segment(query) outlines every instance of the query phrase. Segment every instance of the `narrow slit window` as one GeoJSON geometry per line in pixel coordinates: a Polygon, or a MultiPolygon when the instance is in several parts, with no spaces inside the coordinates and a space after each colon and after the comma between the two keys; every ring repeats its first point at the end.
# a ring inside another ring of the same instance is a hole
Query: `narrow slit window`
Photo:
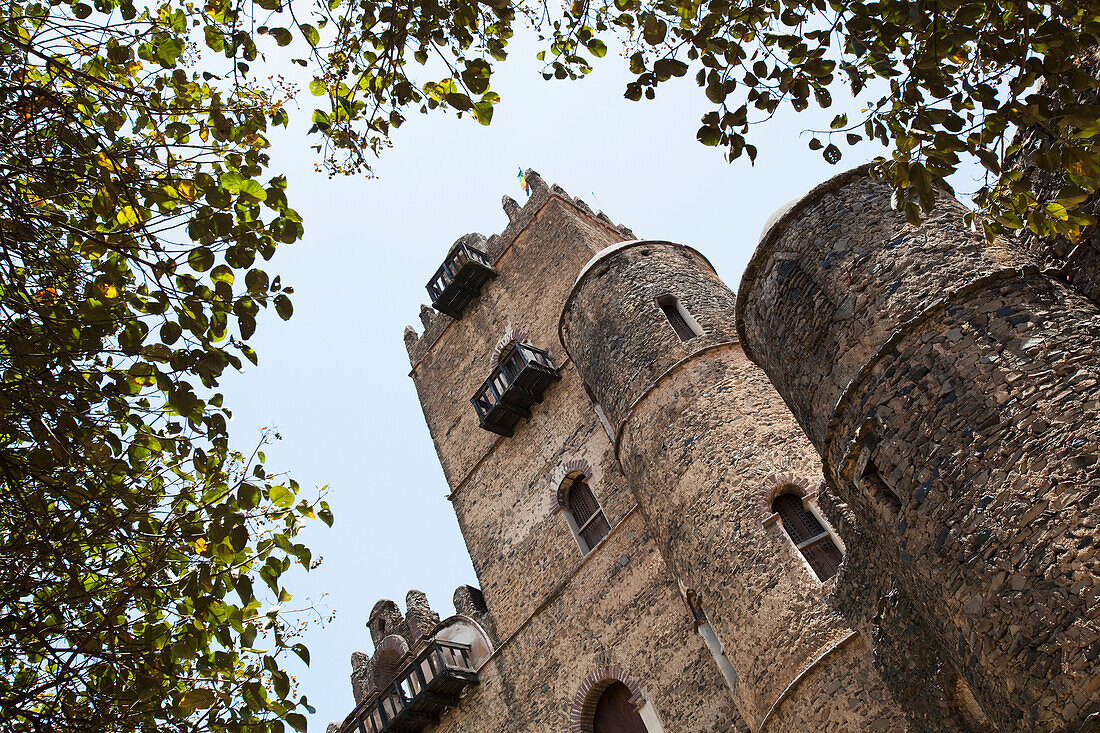
{"type": "Polygon", "coordinates": [[[835,575],[843,558],[841,551],[830,533],[821,523],[813,513],[806,509],[801,498],[791,492],[779,496],[774,500],[772,508],[779,516],[785,531],[791,541],[802,554],[819,579],[823,582],[835,575]]]}
{"type": "Polygon", "coordinates": [[[887,520],[893,520],[902,512],[902,502],[899,496],[881,477],[876,466],[872,461],[868,460],[859,481],[861,487],[866,494],[887,520]]]}
{"type": "Polygon", "coordinates": [[[702,638],[730,689],[736,692],[738,675],[735,669],[725,653],[724,648],[710,624],[696,592],[688,590],[687,595],[688,603],[694,617],[696,630],[702,638]]]}
{"type": "Polygon", "coordinates": [[[572,527],[583,552],[587,554],[609,533],[610,528],[598,503],[589,487],[581,478],[574,480],[569,490],[567,501],[567,507],[572,520],[572,527]]]}
{"type": "Polygon", "coordinates": [[[671,326],[681,341],[687,341],[703,334],[702,330],[696,321],[675,296],[667,294],[657,298],[657,303],[663,312],[671,326]]]}

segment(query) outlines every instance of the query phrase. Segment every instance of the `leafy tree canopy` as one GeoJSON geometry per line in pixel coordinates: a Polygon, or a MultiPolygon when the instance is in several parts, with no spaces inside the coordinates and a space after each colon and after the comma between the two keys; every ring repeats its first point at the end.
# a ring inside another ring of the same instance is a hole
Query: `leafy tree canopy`
{"type": "Polygon", "coordinates": [[[501,61],[516,18],[538,29],[547,43],[542,53],[546,78],[574,78],[587,74],[613,41],[626,44],[631,80],[624,93],[629,100],[652,99],[659,84],[691,73],[714,108],[703,116],[697,139],[705,145],[723,147],[729,160],[757,157],[749,131],[783,109],[829,108],[838,94],[852,95],[864,111],[857,117],[840,114],[808,143],[834,165],[842,159],[842,147],[874,139],[886,148],[877,169],[896,188],[896,203],[914,222],[932,207],[936,191],[964,160],[977,160],[988,175],[973,197],[987,236],[1025,228],[1043,236],[1076,239],[1091,220],[1080,207],[1100,182],[1100,122],[1095,55],[1100,36],[1100,5],[1096,2],[1038,2],[1023,0],[574,0],[560,13],[547,0],[415,1],[394,5],[370,1],[344,6],[334,2],[337,34],[326,55],[316,55],[324,76],[310,88],[333,101],[331,112],[315,112],[319,130],[334,131],[330,162],[342,151],[349,155],[332,169],[361,166],[363,149],[377,150],[389,127],[400,124],[405,107],[451,107],[488,125],[497,96],[490,87],[493,64],[501,61]],[[1012,135],[1024,129],[1042,137],[1042,150],[1028,164],[1065,182],[1053,200],[1037,200],[1027,179],[1009,164],[1017,152],[1012,135]],[[417,85],[407,76],[408,62],[442,61],[446,78],[417,85]]]}
{"type": "Polygon", "coordinates": [[[7,2],[0,23],[0,516],[0,727],[11,731],[204,730],[260,731],[305,728],[305,704],[280,662],[290,652],[308,661],[308,650],[296,640],[302,617],[280,612],[290,596],[281,579],[294,562],[310,567],[311,553],[294,539],[308,518],[332,519],[325,502],[306,500],[292,480],[264,473],[262,451],[246,457],[230,449],[218,377],[257,356],[247,344],[263,308],[291,316],[290,290],[262,269],[279,244],[298,240],[303,226],[284,195],[286,180],[268,171],[268,128],[286,122],[279,85],[264,88],[244,76],[250,40],[221,74],[195,68],[200,52],[196,37],[215,47],[223,37],[249,37],[238,22],[215,8],[98,0],[94,5],[82,2],[7,2]]]}

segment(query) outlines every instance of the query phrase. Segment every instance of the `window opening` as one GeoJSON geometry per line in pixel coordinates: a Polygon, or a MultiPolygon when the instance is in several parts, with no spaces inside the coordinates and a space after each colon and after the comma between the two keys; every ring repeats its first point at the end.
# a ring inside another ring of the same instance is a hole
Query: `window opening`
{"type": "Polygon", "coordinates": [[[690,589],[687,593],[688,604],[693,614],[696,630],[700,634],[727,684],[731,690],[736,691],[737,679],[737,672],[726,655],[722,644],[709,622],[698,595],[690,589]]]}
{"type": "Polygon", "coordinates": [[[892,520],[900,514],[902,509],[902,501],[896,493],[881,477],[876,466],[872,461],[868,460],[860,478],[860,485],[864,492],[881,512],[887,520],[892,520]]]}
{"type": "Polygon", "coordinates": [[[675,296],[667,294],[657,298],[657,303],[663,312],[666,318],[681,341],[687,341],[703,334],[702,330],[696,321],[675,296]]]}
{"type": "Polygon", "coordinates": [[[583,480],[579,478],[574,480],[570,488],[567,500],[568,509],[573,521],[575,533],[585,553],[589,552],[601,540],[609,533],[610,529],[602,511],[591,490],[583,480]]]}
{"type": "Polygon", "coordinates": [[[772,510],[779,515],[785,531],[793,544],[800,551],[819,579],[824,582],[836,574],[843,557],[832,536],[816,517],[805,507],[801,498],[791,493],[784,493],[774,499],[772,510]]]}

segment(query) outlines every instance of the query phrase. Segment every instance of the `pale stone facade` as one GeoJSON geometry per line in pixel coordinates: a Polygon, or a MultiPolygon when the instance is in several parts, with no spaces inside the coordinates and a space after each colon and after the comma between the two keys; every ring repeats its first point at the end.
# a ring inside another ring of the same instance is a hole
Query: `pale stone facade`
{"type": "Polygon", "coordinates": [[[410,591],[404,614],[392,601],[379,601],[367,621],[376,650],[352,657],[356,708],[336,729],[343,733],[403,730],[462,732],[1077,730],[1097,707],[1097,570],[1092,543],[1097,527],[1097,306],[1045,276],[1008,245],[982,249],[961,229],[959,208],[947,203],[919,229],[889,211],[890,195],[858,169],[821,186],[771,224],[735,298],[700,252],[676,243],[641,240],[528,171],[532,196],[523,207],[505,198],[509,227],[488,239],[469,234],[456,243],[429,290],[450,316],[425,308],[423,334],[405,330],[415,383],[481,589],[458,588],[455,616],[440,620],[419,592],[410,591]],[[1027,329],[1053,323],[1049,339],[1027,329]]]}

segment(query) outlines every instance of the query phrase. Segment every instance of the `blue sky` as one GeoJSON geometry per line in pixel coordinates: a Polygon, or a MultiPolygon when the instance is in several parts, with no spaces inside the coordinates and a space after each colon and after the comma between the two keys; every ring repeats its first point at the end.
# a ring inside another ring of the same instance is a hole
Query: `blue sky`
{"type": "Polygon", "coordinates": [[[265,425],[279,430],[283,440],[267,449],[269,468],[287,471],[305,487],[325,485],[337,521],[330,530],[317,523],[303,537],[323,566],[294,580],[295,604],[313,601],[325,615],[335,609],[335,619],[308,634],[313,666],[296,672],[301,688],[319,712],[309,720],[312,731],[344,717],[352,709],[349,656],[353,650],[372,651],[365,618],[378,598],[392,598],[402,605],[408,588],[422,589],[441,616],[452,614],[451,595],[457,584],[478,584],[446,495],[447,489],[412,385],[402,332],[410,324],[421,330],[418,312],[427,297],[424,286],[453,241],[467,232],[498,233],[508,222],[499,204],[503,193],[524,201],[516,176],[518,166],[529,167],[645,237],[690,243],[706,255],[734,289],[769,213],[833,174],[871,158],[883,149],[870,145],[851,153],[835,168],[807,148],[806,127],[826,127],[834,112],[780,116],[751,133],[760,151],[754,168],[744,159],[727,165],[719,150],[698,145],[694,134],[709,103],[689,77],[661,86],[654,102],[630,102],[621,96],[627,79],[624,60],[611,51],[590,77],[578,82],[542,81],[534,39],[518,37],[494,85],[503,97],[489,128],[451,115],[411,116],[375,168],[377,179],[330,178],[313,170],[316,157],[302,127],[273,138],[275,169],[288,172],[290,201],[306,218],[305,240],[279,252],[267,269],[295,288],[293,319],[284,324],[269,312],[252,341],[260,356],[259,366],[222,381],[227,404],[235,413],[231,430],[239,449],[250,448],[265,425]]]}

